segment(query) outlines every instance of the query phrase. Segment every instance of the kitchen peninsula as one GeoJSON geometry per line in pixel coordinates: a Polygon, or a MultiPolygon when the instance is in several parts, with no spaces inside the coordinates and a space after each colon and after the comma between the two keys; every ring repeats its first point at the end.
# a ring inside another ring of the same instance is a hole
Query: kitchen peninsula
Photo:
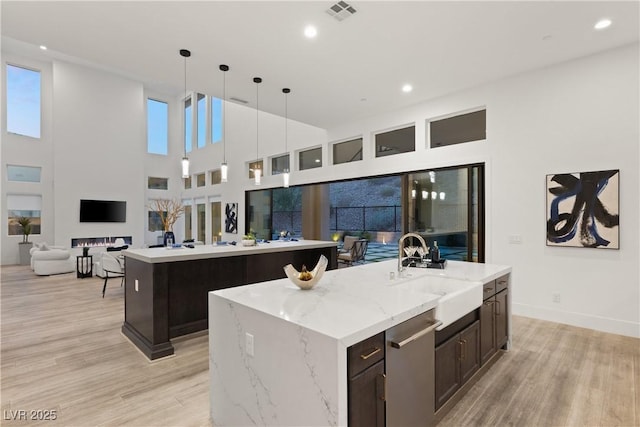
{"type": "Polygon", "coordinates": [[[121,331],[151,360],[174,354],[174,349],[170,340],[176,337],[207,329],[207,291],[216,290],[286,277],[281,266],[288,264],[314,266],[321,254],[329,260],[328,269],[337,268],[337,242],[309,240],[259,242],[256,246],[226,245],[197,245],[193,247],[130,249],[123,251],[125,259],[125,317],[121,331]]]}
{"type": "MultiPolygon", "coordinates": [[[[460,323],[471,317],[471,326],[478,328],[487,291],[499,281],[504,284],[504,294],[508,291],[511,268],[504,266],[450,261],[444,270],[407,268],[399,279],[396,259],[326,272],[314,289],[307,291],[299,290],[287,278],[209,293],[209,342],[211,419],[214,425],[225,426],[252,425],[314,425],[318,426],[385,425],[385,408],[388,416],[392,380],[398,382],[389,371],[389,354],[412,339],[416,334],[398,344],[389,340],[388,331],[434,309],[436,319],[442,316],[445,320],[436,330],[436,345],[439,338],[443,346],[469,327],[460,323]],[[353,408],[359,390],[366,394],[365,414],[378,413],[376,421],[354,421],[353,408]],[[370,363],[366,373],[377,366],[378,372],[363,389],[355,386],[354,365],[370,363]],[[457,312],[458,303],[467,308],[457,312]]],[[[432,417],[434,411],[433,392],[439,392],[432,375],[431,390],[423,406],[430,404],[432,417]]],[[[409,387],[413,372],[404,372],[401,388],[409,387]]],[[[510,347],[510,322],[506,322],[508,341],[499,348],[510,347]]],[[[502,310],[510,319],[510,302],[502,310]]],[[[434,342],[432,336],[430,356],[433,362],[434,342]]],[[[398,425],[397,421],[386,419],[386,425],[398,425]]],[[[481,361],[479,354],[470,359],[481,361]]],[[[500,352],[494,349],[493,357],[500,352]]]]}

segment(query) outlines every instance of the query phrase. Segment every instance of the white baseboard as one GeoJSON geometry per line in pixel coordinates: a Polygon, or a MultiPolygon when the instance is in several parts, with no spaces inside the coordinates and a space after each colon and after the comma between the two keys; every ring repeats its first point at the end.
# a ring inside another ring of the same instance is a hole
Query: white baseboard
{"type": "Polygon", "coordinates": [[[589,315],[582,313],[571,312],[556,310],[545,307],[541,307],[518,303],[512,303],[512,314],[560,323],[611,333],[633,337],[640,338],[640,322],[634,322],[622,320],[589,315]]]}

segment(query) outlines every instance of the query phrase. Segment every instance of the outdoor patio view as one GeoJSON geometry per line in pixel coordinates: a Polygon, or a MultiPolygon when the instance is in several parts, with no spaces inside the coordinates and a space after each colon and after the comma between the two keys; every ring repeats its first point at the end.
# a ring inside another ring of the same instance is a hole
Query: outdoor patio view
{"type": "MultiPolygon", "coordinates": [[[[403,204],[407,210],[404,230],[417,233],[423,236],[430,247],[437,241],[442,257],[452,260],[469,260],[478,261],[478,231],[479,227],[478,190],[478,177],[481,172],[479,166],[467,166],[442,170],[328,183],[330,208],[330,238],[341,243],[346,235],[355,236],[369,240],[366,261],[370,262],[398,257],[397,241],[403,233],[403,204]],[[407,200],[402,201],[402,179],[407,179],[407,200]]],[[[302,186],[254,191],[249,194],[249,212],[248,225],[262,238],[278,239],[282,232],[287,232],[293,237],[302,236],[302,186]]]]}

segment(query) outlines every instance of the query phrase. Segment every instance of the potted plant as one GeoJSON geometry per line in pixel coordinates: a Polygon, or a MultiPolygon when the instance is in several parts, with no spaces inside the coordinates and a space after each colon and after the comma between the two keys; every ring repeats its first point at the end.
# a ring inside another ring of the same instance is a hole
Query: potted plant
{"type": "Polygon", "coordinates": [[[250,230],[248,233],[243,236],[242,241],[242,245],[245,246],[252,246],[256,245],[256,236],[254,231],[250,230]]]}
{"type": "Polygon", "coordinates": [[[23,240],[19,243],[19,247],[20,265],[30,265],[30,251],[34,243],[29,242],[29,236],[31,233],[32,228],[31,225],[31,218],[27,217],[20,217],[17,221],[21,228],[23,235],[23,240]]]}
{"type": "Polygon", "coordinates": [[[170,239],[171,243],[175,243],[175,236],[173,232],[173,227],[175,223],[184,212],[185,209],[181,202],[176,199],[154,199],[148,208],[157,213],[163,225],[164,237],[163,236],[164,245],[167,246],[167,240],[170,239]]]}

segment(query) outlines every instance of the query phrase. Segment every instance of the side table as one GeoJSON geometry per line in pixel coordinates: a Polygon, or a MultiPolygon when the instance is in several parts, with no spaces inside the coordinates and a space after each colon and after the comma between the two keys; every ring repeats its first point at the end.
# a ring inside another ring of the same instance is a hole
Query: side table
{"type": "Polygon", "coordinates": [[[76,256],[77,278],[84,278],[93,276],[93,264],[92,255],[88,255],[86,256],[76,256]]]}

